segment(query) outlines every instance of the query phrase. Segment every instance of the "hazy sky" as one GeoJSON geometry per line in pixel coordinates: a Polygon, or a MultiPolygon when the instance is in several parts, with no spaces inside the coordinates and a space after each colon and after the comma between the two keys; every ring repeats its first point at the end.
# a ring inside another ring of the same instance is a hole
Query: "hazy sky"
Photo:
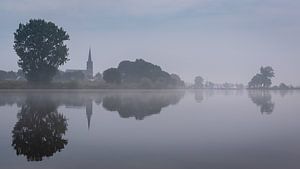
{"type": "Polygon", "coordinates": [[[70,35],[68,46],[70,50],[70,61],[60,69],[75,68],[85,68],[88,54],[88,47],[92,46],[92,56],[94,63],[94,72],[101,72],[110,67],[116,67],[120,61],[141,58],[159,65],[166,71],[179,74],[185,81],[192,82],[195,75],[201,75],[207,80],[218,82],[238,82],[247,83],[252,76],[257,72],[262,65],[271,65],[275,70],[276,75],[275,84],[283,81],[289,84],[300,85],[300,0],[295,0],[0,0],[0,19],[1,23],[0,40],[0,69],[7,70],[17,70],[17,63],[18,58],[13,49],[13,33],[17,28],[19,23],[25,23],[31,18],[40,18],[51,21],[64,28],[70,35]]]}

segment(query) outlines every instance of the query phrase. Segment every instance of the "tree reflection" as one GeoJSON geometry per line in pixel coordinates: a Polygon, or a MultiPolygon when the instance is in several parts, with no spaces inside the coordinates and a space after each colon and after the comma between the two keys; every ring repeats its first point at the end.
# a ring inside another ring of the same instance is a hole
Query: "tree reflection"
{"type": "Polygon", "coordinates": [[[270,92],[266,90],[250,90],[249,93],[249,97],[251,98],[252,102],[256,104],[259,108],[260,106],[260,111],[263,115],[265,113],[267,114],[271,114],[273,112],[275,105],[272,101],[272,97],[270,92]]]}
{"type": "Polygon", "coordinates": [[[65,117],[61,114],[57,112],[58,105],[54,101],[49,98],[45,97],[40,97],[36,96],[27,98],[24,104],[22,105],[21,110],[18,114],[18,120],[13,129],[12,134],[12,145],[16,151],[17,155],[22,155],[26,156],[28,161],[42,161],[44,157],[51,157],[55,153],[62,150],[68,142],[67,140],[63,138],[67,129],[67,121],[65,117]]]}
{"type": "Polygon", "coordinates": [[[204,99],[204,94],[203,90],[196,90],[195,93],[195,99],[197,103],[201,103],[204,99]]]}
{"type": "Polygon", "coordinates": [[[138,120],[142,120],[147,116],[160,113],[162,109],[163,108],[168,106],[177,104],[184,95],[184,92],[180,91],[176,92],[164,93],[148,93],[140,94],[142,93],[130,94],[117,94],[104,97],[102,106],[107,110],[110,111],[117,111],[121,117],[125,118],[134,117],[138,120]]]}

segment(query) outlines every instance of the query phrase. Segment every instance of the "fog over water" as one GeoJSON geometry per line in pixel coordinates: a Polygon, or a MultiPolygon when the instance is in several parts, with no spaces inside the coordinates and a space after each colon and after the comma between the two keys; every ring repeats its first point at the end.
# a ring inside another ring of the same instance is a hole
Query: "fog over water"
{"type": "Polygon", "coordinates": [[[79,68],[85,68],[89,46],[92,46],[92,55],[94,63],[94,72],[101,72],[110,67],[116,67],[119,62],[123,60],[141,58],[158,65],[168,72],[179,74],[186,82],[192,82],[196,75],[201,75],[207,80],[218,83],[225,82],[241,82],[246,84],[258,70],[260,66],[270,65],[274,68],[276,75],[274,79],[274,85],[283,82],[289,84],[300,85],[300,78],[295,78],[300,70],[300,50],[299,46],[300,42],[300,2],[295,0],[247,0],[243,1],[229,0],[154,0],[150,1],[128,0],[113,1],[101,0],[89,0],[85,1],[73,0],[64,1],[56,0],[51,1],[41,0],[30,0],[22,1],[0,0],[0,19],[1,23],[0,40],[0,69],[9,70],[17,70],[17,56],[13,49],[13,33],[17,28],[20,22],[25,23],[31,18],[40,18],[51,21],[64,28],[71,35],[68,44],[70,51],[70,61],[60,69],[79,68]]]}
{"type": "Polygon", "coordinates": [[[70,169],[87,167],[108,169],[123,168],[175,169],[186,168],[190,169],[207,168],[221,169],[225,168],[264,169],[296,169],[300,166],[299,157],[300,146],[299,123],[300,114],[298,101],[300,97],[299,91],[227,90],[197,90],[193,91],[175,90],[135,90],[103,91],[30,91],[26,92],[0,91],[0,150],[0,168],[10,169],[17,168],[32,169],[61,168],[70,169]]]}

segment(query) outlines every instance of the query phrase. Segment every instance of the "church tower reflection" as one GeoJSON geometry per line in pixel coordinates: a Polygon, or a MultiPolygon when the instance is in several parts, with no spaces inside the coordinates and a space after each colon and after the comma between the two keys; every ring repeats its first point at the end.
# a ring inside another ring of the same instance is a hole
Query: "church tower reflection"
{"type": "Polygon", "coordinates": [[[94,100],[90,99],[88,101],[87,99],[86,106],[86,113],[88,125],[88,129],[90,129],[91,118],[93,113],[93,101],[94,100]]]}

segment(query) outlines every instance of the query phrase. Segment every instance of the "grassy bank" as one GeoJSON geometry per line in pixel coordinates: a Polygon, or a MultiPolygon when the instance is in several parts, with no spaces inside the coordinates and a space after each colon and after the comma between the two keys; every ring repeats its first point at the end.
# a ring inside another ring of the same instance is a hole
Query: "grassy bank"
{"type": "Polygon", "coordinates": [[[174,87],[167,87],[160,85],[156,85],[148,86],[146,87],[140,84],[119,84],[121,85],[115,84],[109,84],[102,81],[102,82],[91,81],[79,82],[75,81],[61,82],[54,82],[47,84],[35,84],[29,83],[26,81],[0,81],[0,89],[174,89],[174,87]]]}
{"type": "Polygon", "coordinates": [[[0,81],[0,89],[108,89],[115,88],[117,87],[113,85],[109,85],[105,83],[97,82],[78,82],[74,81],[66,82],[54,82],[47,84],[35,84],[29,83],[26,81],[0,81]]]}
{"type": "MultiPolygon", "coordinates": [[[[177,89],[173,87],[164,86],[160,85],[159,86],[155,85],[150,86],[146,86],[138,84],[119,84],[121,85],[113,84],[109,84],[102,81],[91,81],[79,82],[75,81],[61,82],[54,82],[47,84],[35,84],[29,83],[26,81],[10,81],[4,80],[6,81],[0,81],[0,89],[177,89]]],[[[283,89],[276,89],[272,88],[266,89],[246,89],[249,90],[300,90],[300,87],[295,87],[297,88],[283,89]]],[[[182,89],[192,89],[194,88],[190,88],[186,87],[188,88],[179,88],[182,89]]],[[[219,90],[231,90],[229,89],[223,89],[223,88],[219,90]]],[[[239,90],[237,89],[231,89],[234,90],[239,90]]],[[[217,90],[219,89],[215,89],[213,90],[217,90]]]]}

